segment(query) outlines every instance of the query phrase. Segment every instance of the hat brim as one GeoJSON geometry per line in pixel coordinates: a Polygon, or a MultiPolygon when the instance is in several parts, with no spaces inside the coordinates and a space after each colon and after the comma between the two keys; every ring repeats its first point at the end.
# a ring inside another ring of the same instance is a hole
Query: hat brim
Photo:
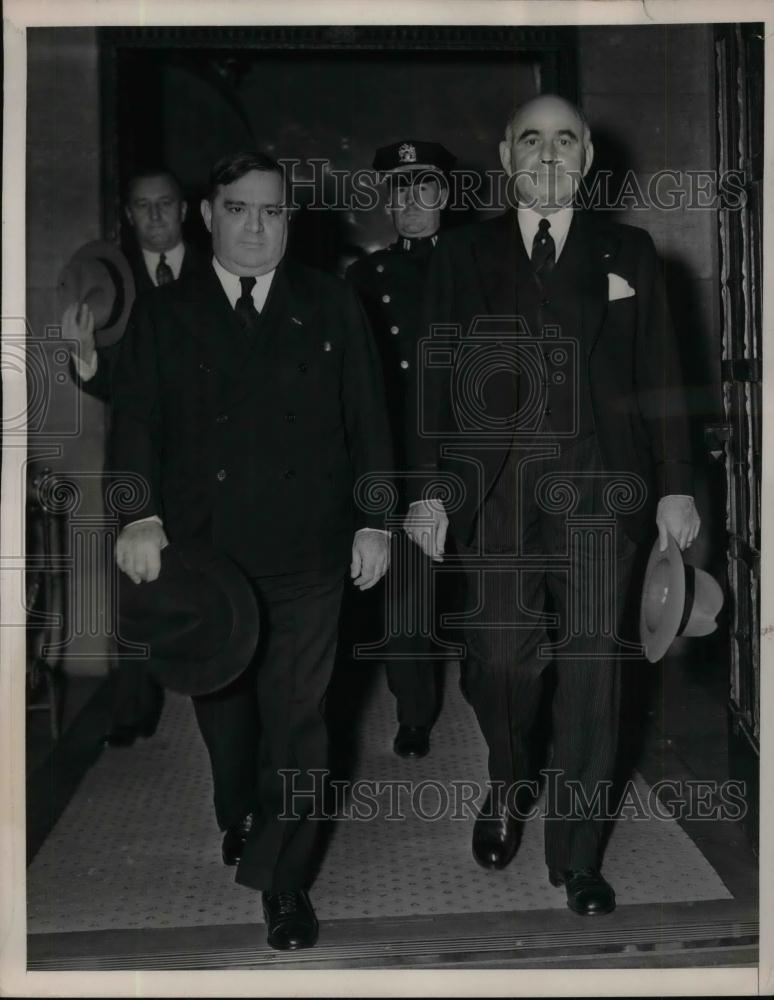
{"type": "MultiPolygon", "coordinates": [[[[208,546],[198,542],[172,543],[162,551],[159,581],[163,578],[165,563],[171,558],[178,558],[185,567],[193,571],[206,573],[216,582],[231,610],[230,632],[216,653],[207,658],[171,657],[154,654],[152,640],[150,658],[142,662],[162,686],[178,693],[193,696],[209,694],[224,688],[244,672],[254,656],[258,643],[260,628],[260,616],[256,596],[247,578],[229,557],[208,546]]],[[[123,619],[129,618],[134,623],[130,630],[122,624],[122,636],[133,641],[143,641],[136,628],[146,602],[154,597],[146,583],[134,584],[125,574],[121,574],[120,608],[123,619]]],[[[127,661],[126,667],[131,668],[131,661],[127,661]]]]}
{"type": "MultiPolygon", "coordinates": [[[[64,274],[68,268],[77,267],[79,263],[94,260],[98,261],[111,275],[116,292],[116,304],[106,325],[94,331],[95,340],[97,348],[103,348],[111,346],[119,341],[125,332],[136,294],[136,288],[133,274],[128,261],[118,246],[108,241],[99,240],[88,243],[79,248],[60,272],[59,285],[61,293],[64,274]]],[[[62,307],[71,303],[62,301],[62,307]]]]}
{"type": "Polygon", "coordinates": [[[685,569],[680,549],[672,536],[668,535],[666,551],[660,552],[658,539],[652,548],[645,573],[640,610],[640,637],[646,659],[655,663],[663,657],[677,636],[684,610],[686,593],[685,582],[685,569]]]}

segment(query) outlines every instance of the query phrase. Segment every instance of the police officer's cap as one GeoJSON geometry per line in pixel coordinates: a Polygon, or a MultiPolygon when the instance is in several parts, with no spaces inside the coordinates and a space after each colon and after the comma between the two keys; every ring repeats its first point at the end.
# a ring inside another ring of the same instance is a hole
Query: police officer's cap
{"type": "Polygon", "coordinates": [[[372,166],[386,177],[390,176],[399,182],[411,182],[433,174],[442,180],[457,160],[444,146],[438,143],[421,141],[411,139],[401,141],[377,149],[372,166]]]}

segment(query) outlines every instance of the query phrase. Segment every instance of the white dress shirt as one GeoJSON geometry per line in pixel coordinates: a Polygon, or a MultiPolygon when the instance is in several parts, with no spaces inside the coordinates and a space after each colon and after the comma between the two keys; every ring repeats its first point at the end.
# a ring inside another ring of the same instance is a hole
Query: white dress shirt
{"type": "MultiPolygon", "coordinates": [[[[224,268],[214,255],[212,261],[213,267],[233,309],[242,293],[240,277],[224,268]]],[[[255,284],[252,290],[252,297],[256,310],[260,313],[265,305],[276,269],[275,268],[265,274],[255,276],[255,284]]]]}
{"type": "Polygon", "coordinates": [[[555,244],[555,259],[558,261],[566,241],[567,235],[572,221],[573,211],[572,206],[567,206],[559,209],[550,215],[544,216],[531,208],[519,206],[517,210],[517,217],[520,231],[527,255],[531,259],[534,241],[540,222],[544,217],[551,223],[549,232],[555,244]]]}
{"type": "MultiPolygon", "coordinates": [[[[164,251],[165,259],[165,263],[171,268],[175,281],[179,278],[181,272],[185,250],[184,244],[181,242],[168,251],[164,251]]],[[[160,258],[160,252],[150,251],[142,248],[142,255],[149,275],[154,286],[157,286],[156,273],[160,258]]]]}

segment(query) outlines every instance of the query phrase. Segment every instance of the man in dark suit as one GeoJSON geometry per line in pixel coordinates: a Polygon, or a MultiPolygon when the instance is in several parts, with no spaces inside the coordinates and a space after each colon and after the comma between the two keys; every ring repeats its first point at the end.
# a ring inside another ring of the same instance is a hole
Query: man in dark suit
{"type": "MultiPolygon", "coordinates": [[[[179,181],[168,168],[158,167],[136,173],[127,182],[124,214],[133,237],[124,248],[139,294],[193,273],[206,263],[194,247],[184,241],[182,229],[187,213],[187,204],[179,181]]],[[[83,391],[109,402],[112,371],[119,349],[118,343],[101,350],[95,345],[93,317],[87,305],[74,304],[66,310],[63,319],[64,332],[79,343],[79,355],[73,359],[73,376],[83,391]]]]}
{"type": "Polygon", "coordinates": [[[262,612],[260,646],[252,667],[224,691],[195,700],[196,716],[211,758],[216,815],[224,831],[223,861],[238,865],[237,882],[262,891],[269,944],[278,949],[313,946],[318,927],[307,892],[314,868],[315,810],[321,810],[320,770],[326,767],[327,739],[321,708],[334,661],[340,602],[347,568],[359,589],[370,589],[388,569],[390,544],[383,517],[353,509],[353,486],[361,477],[393,467],[379,361],[362,308],[346,283],[285,258],[288,222],[281,168],[270,157],[257,153],[228,158],[215,166],[201,212],[214,244],[212,266],[195,280],[182,280],[138,299],[113,378],[112,469],[138,474],[149,484],[146,502],[122,531],[117,544],[117,563],[136,583],[158,576],[162,546],[183,539],[206,539],[233,558],[253,581],[262,612]]]}
{"type": "Polygon", "coordinates": [[[551,884],[565,885],[569,907],[579,914],[609,913],[616,903],[613,889],[601,875],[601,833],[617,746],[620,652],[633,652],[619,639],[621,615],[630,591],[635,546],[647,540],[655,518],[663,549],[669,531],[684,549],[700,529],[692,494],[688,424],[681,390],[676,340],[669,321],[661,270],[651,239],[644,231],[573,209],[574,194],[594,155],[588,126],[578,109],[550,94],[519,107],[509,123],[499,154],[518,203],[517,210],[441,238],[430,268],[424,325],[459,323],[459,335],[431,336],[416,419],[423,432],[412,464],[432,475],[440,472],[464,488],[450,511],[429,495],[410,506],[405,529],[435,559],[442,559],[446,529],[450,523],[468,575],[467,689],[489,747],[490,794],[474,826],[473,854],[482,866],[502,869],[517,851],[523,800],[516,792],[530,774],[529,730],[536,716],[544,667],[555,660],[557,678],[553,704],[553,758],[549,774],[545,853],[551,884]]]}
{"type": "MultiPolygon", "coordinates": [[[[203,265],[194,248],[183,241],[182,226],[188,210],[179,180],[168,168],[158,167],[135,173],[128,181],[124,210],[133,238],[126,251],[138,294],[194,273],[203,265]]],[[[111,728],[102,740],[106,746],[130,747],[139,736],[148,737],[155,731],[163,706],[163,690],[148,672],[139,667],[128,670],[114,664],[110,669],[111,695],[111,728]]],[[[87,304],[74,303],[65,310],[63,317],[63,334],[78,344],[78,354],[72,358],[71,371],[74,381],[84,392],[110,403],[112,375],[121,341],[103,348],[96,347],[94,332],[94,318],[87,304]]]]}
{"type": "MultiPolygon", "coordinates": [[[[449,195],[447,174],[456,159],[440,143],[412,140],[401,141],[377,150],[373,165],[388,182],[389,209],[398,240],[350,266],[347,273],[365,306],[382,358],[389,414],[398,469],[406,468],[407,401],[414,389],[416,347],[419,334],[419,313],[427,270],[440,232],[442,213],[449,195]]],[[[401,757],[423,757],[429,752],[429,735],[438,710],[438,694],[434,657],[439,651],[430,630],[419,627],[433,598],[419,584],[425,575],[412,572],[411,560],[415,554],[406,550],[407,539],[398,532],[393,537],[392,579],[401,582],[387,611],[385,652],[388,684],[396,700],[399,727],[392,748],[401,757]]]]}

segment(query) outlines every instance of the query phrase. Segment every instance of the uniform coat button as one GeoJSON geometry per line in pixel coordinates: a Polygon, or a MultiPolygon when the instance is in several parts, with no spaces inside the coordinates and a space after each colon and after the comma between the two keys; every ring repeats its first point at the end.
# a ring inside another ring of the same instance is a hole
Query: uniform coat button
{"type": "Polygon", "coordinates": [[[376,266],[376,271],[380,273],[384,272],[384,267],[381,263],[376,266]]]}
{"type": "Polygon", "coordinates": [[[405,370],[409,369],[409,362],[405,359],[400,361],[400,367],[405,370]]]}
{"type": "Polygon", "coordinates": [[[389,303],[391,300],[391,296],[388,294],[386,294],[382,296],[382,301],[385,303],[389,303]]]}
{"type": "Polygon", "coordinates": [[[215,476],[220,483],[226,479],[227,474],[225,469],[220,469],[215,476]]]}
{"type": "Polygon", "coordinates": [[[399,333],[399,327],[396,325],[392,325],[390,329],[391,334],[396,335],[399,333]]]}

